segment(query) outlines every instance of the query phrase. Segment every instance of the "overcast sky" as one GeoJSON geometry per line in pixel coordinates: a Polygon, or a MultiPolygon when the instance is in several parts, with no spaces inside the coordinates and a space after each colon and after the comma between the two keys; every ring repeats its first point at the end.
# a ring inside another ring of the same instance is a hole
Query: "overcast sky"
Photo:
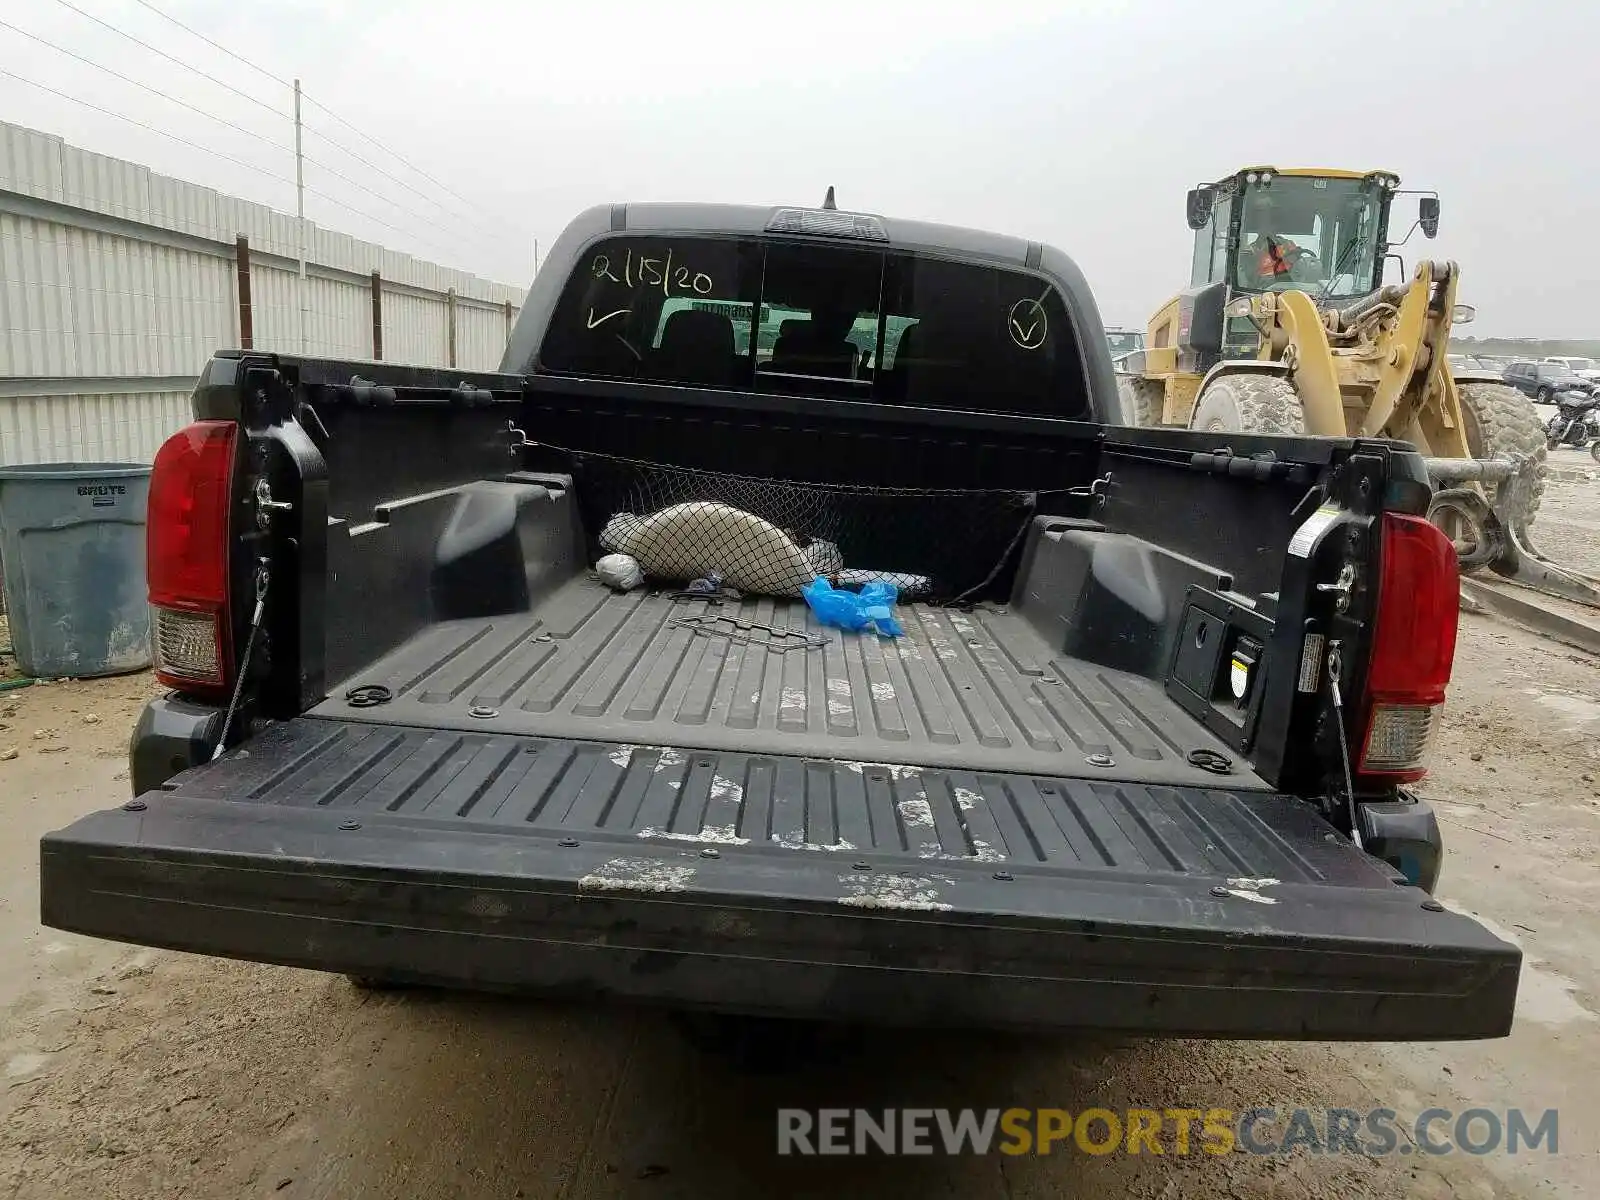
{"type": "MultiPolygon", "coordinates": [[[[831,183],[844,207],[988,228],[1055,243],[1079,259],[1109,324],[1141,324],[1158,302],[1187,281],[1191,236],[1183,221],[1184,190],[1249,163],[1395,169],[1407,186],[1439,190],[1444,217],[1436,243],[1416,235],[1400,253],[1458,259],[1479,335],[1599,337],[1600,9],[1572,2],[1340,0],[1338,4],[1062,0],[1046,7],[1019,0],[695,3],[509,3],[487,0],[149,0],[281,78],[300,75],[307,93],[466,199],[469,207],[308,105],[306,154],[371,191],[307,166],[307,185],[368,215],[308,196],[307,214],[321,224],[514,284],[527,282],[535,237],[547,246],[574,212],[596,202],[654,199],[816,204],[831,183]],[[410,191],[322,139],[324,132],[413,187],[410,191]]],[[[62,135],[73,143],[293,212],[290,121],[186,72],[52,0],[3,0],[0,18],[266,137],[267,145],[0,28],[0,67],[258,166],[254,172],[0,75],[0,118],[62,135]]],[[[76,6],[288,113],[287,91],[130,0],[70,0],[76,6]]]]}

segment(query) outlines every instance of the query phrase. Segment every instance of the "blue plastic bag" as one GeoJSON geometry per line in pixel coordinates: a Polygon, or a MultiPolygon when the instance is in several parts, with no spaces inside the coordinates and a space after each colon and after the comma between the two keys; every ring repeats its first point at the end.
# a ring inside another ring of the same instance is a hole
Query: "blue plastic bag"
{"type": "Polygon", "coordinates": [[[894,584],[879,579],[868,583],[858,592],[832,588],[827,579],[820,576],[803,590],[804,599],[822,624],[852,631],[872,629],[881,636],[901,637],[904,631],[892,611],[899,592],[894,584]]]}

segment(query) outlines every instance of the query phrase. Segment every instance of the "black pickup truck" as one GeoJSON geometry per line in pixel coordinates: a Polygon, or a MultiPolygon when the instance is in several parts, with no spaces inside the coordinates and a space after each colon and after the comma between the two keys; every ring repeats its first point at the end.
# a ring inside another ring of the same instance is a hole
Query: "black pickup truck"
{"type": "Polygon", "coordinates": [[[586,211],[565,231],[531,289],[498,374],[478,374],[242,351],[216,355],[197,384],[192,424],[160,449],[150,486],[148,580],[159,676],[172,692],[148,705],[131,740],[133,798],[42,839],[43,922],[104,938],[402,983],[658,1002],[686,1010],[908,1024],[1098,1028],[1174,1035],[1375,1040],[1501,1037],[1513,1021],[1520,952],[1432,899],[1443,850],[1432,811],[1410,792],[1445,697],[1456,633],[1457,570],[1450,544],[1423,519],[1430,493],[1418,455],[1390,441],[1260,437],[1124,427],[1096,303],[1075,265],[1054,247],[981,232],[824,209],[622,204],[586,211]],[[799,592],[816,575],[839,587],[894,581],[899,637],[822,625],[799,592]],[[621,545],[653,572],[645,586],[615,591],[593,568],[621,545]]]}

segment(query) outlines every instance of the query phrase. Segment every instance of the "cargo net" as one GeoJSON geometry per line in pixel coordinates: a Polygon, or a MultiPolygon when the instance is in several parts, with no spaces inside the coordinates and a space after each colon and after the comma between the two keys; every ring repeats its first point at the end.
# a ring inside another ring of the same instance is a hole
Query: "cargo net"
{"type": "Polygon", "coordinates": [[[783,481],[679,467],[584,452],[571,452],[578,499],[594,555],[625,554],[634,558],[652,583],[722,587],[753,594],[796,596],[819,576],[840,587],[855,588],[877,579],[894,583],[903,599],[957,605],[984,599],[1021,542],[1037,506],[1037,492],[984,489],[901,489],[783,481]]]}

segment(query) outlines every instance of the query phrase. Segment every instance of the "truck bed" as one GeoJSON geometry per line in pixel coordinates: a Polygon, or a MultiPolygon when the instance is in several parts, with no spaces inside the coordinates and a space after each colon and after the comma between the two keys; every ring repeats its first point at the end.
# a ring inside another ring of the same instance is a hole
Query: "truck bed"
{"type": "MultiPolygon", "coordinates": [[[[1210,786],[1220,777],[1187,761],[1199,748],[1238,759],[1150,680],[1055,653],[1030,623],[1000,607],[963,612],[915,604],[898,606],[906,636],[896,640],[842,633],[819,625],[802,601],[765,598],[718,603],[645,591],[616,594],[586,573],[568,580],[527,614],[436,623],[334,689],[311,716],[433,729],[536,736],[940,768],[1050,775],[1102,773],[1123,783],[1210,786]],[[372,706],[352,704],[370,684],[386,688],[392,700],[372,706]]],[[[1234,760],[1225,785],[1235,791],[1269,790],[1247,765],[1234,760]]]]}

